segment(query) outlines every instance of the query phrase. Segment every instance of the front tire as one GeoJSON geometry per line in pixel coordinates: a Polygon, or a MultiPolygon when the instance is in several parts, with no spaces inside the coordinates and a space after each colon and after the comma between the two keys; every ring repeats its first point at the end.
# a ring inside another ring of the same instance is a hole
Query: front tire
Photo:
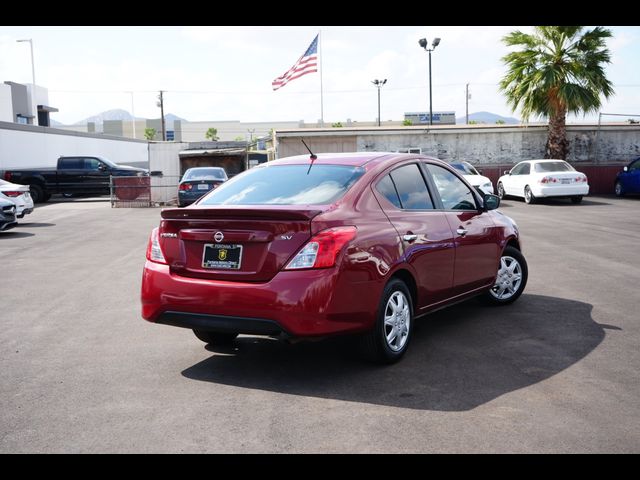
{"type": "Polygon", "coordinates": [[[625,194],[622,185],[620,181],[616,181],[615,183],[614,192],[615,190],[615,195],[619,197],[623,197],[625,194]]]}
{"type": "Polygon", "coordinates": [[[232,343],[238,335],[237,333],[224,333],[212,332],[194,329],[193,331],[196,337],[202,341],[208,344],[217,345],[224,345],[232,343]]]}
{"type": "Polygon", "coordinates": [[[571,202],[574,204],[578,204],[582,202],[583,196],[572,196],[571,198],[571,202]]]}
{"type": "Polygon", "coordinates": [[[413,308],[411,295],[405,283],[395,277],[385,287],[379,304],[377,317],[373,328],[362,337],[362,348],[365,358],[376,363],[391,364],[400,360],[408,348],[413,330],[413,308]]]}
{"type": "Polygon", "coordinates": [[[524,199],[527,204],[533,204],[536,202],[536,198],[533,194],[529,186],[527,185],[524,190],[524,199]]]}
{"type": "Polygon", "coordinates": [[[501,183],[503,182],[499,182],[497,186],[497,194],[500,199],[504,199],[508,196],[505,193],[503,184],[501,183]]]}
{"type": "Polygon", "coordinates": [[[494,286],[483,297],[488,303],[496,305],[505,305],[514,302],[523,292],[527,282],[528,276],[528,267],[525,258],[519,250],[511,246],[507,246],[502,254],[498,268],[498,272],[494,286]]]}

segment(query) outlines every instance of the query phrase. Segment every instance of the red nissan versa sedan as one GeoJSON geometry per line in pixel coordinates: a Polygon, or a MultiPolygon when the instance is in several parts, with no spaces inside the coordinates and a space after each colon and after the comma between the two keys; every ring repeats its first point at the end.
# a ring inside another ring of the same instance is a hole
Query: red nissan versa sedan
{"type": "Polygon", "coordinates": [[[400,359],[410,344],[415,319],[429,312],[480,294],[493,304],[509,304],[521,296],[527,281],[527,264],[521,252],[518,228],[512,220],[498,211],[499,198],[493,195],[480,196],[457,171],[440,160],[417,155],[386,153],[361,153],[290,157],[267,163],[241,173],[186,208],[163,209],[160,226],[152,231],[148,246],[142,284],[142,317],[152,322],[194,329],[195,336],[207,343],[232,342],[238,334],[268,335],[284,339],[361,333],[361,345],[369,358],[389,364],[400,359]]]}

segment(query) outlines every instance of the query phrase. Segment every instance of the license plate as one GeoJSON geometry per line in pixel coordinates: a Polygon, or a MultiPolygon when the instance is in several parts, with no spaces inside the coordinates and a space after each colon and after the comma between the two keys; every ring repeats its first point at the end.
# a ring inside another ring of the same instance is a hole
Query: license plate
{"type": "Polygon", "coordinates": [[[571,179],[561,179],[561,183],[564,184],[569,184],[571,183],[571,179]]]}
{"type": "Polygon", "coordinates": [[[198,190],[207,190],[209,189],[209,185],[207,184],[198,184],[197,187],[198,190]]]}
{"type": "Polygon", "coordinates": [[[204,246],[202,266],[209,269],[240,269],[242,256],[242,245],[232,244],[205,244],[204,246]]]}

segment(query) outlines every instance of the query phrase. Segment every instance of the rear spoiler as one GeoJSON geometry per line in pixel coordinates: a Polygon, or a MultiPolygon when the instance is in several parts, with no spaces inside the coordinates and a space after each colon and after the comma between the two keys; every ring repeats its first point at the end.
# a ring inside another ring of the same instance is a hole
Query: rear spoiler
{"type": "Polygon", "coordinates": [[[184,220],[182,219],[197,220],[204,219],[236,218],[262,220],[310,220],[325,210],[321,208],[291,208],[291,206],[281,206],[284,208],[256,206],[254,207],[221,205],[196,208],[170,208],[161,210],[161,217],[164,219],[184,220]]]}

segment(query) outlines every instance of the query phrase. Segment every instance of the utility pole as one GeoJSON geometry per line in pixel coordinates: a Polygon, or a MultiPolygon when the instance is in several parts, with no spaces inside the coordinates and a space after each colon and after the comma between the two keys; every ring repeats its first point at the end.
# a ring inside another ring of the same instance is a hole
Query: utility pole
{"type": "Polygon", "coordinates": [[[468,103],[469,97],[469,83],[467,83],[466,86],[466,96],[465,94],[466,102],[466,123],[468,126],[469,122],[468,103]]]}
{"type": "Polygon", "coordinates": [[[163,95],[164,91],[160,89],[159,94],[159,106],[161,110],[161,120],[162,136],[162,140],[166,142],[166,134],[165,121],[164,112],[163,99],[163,95]]]}

